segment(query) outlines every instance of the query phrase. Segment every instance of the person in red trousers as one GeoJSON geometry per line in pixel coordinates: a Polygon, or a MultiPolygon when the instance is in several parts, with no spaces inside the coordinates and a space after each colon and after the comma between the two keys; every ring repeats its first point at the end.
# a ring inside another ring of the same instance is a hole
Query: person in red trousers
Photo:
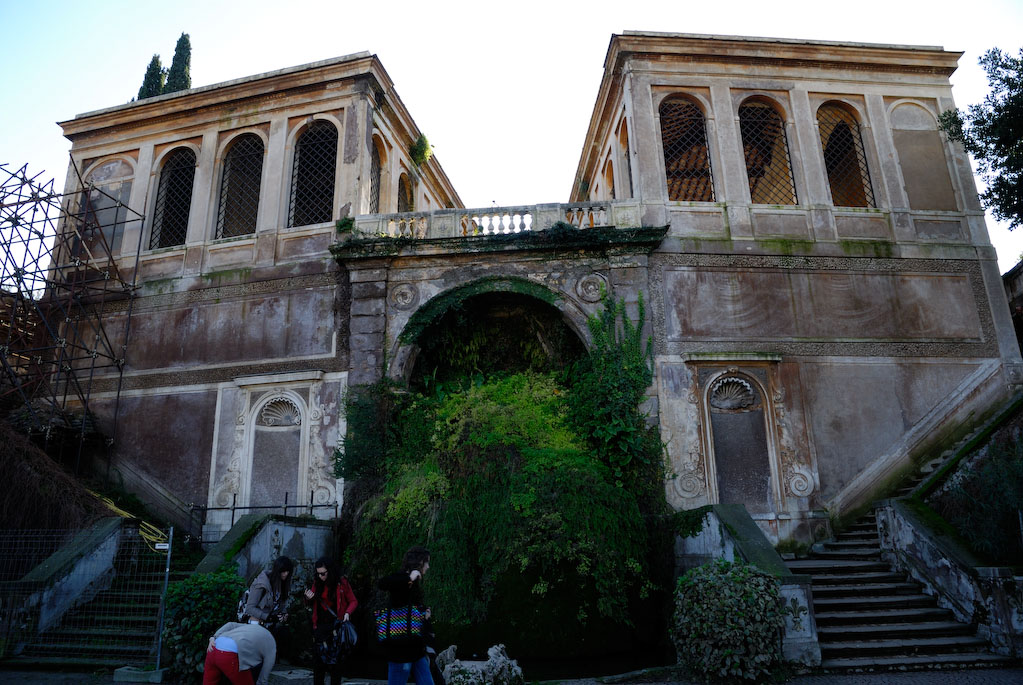
{"type": "Polygon", "coordinates": [[[244,623],[229,622],[219,628],[209,642],[204,666],[203,685],[219,685],[225,677],[232,685],[267,685],[276,659],[276,643],[271,633],[261,625],[244,623]]]}

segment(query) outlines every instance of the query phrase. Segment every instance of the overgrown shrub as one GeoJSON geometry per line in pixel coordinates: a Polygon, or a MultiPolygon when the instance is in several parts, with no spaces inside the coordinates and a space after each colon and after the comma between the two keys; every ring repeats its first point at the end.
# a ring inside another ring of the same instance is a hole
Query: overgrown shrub
{"type": "Polygon", "coordinates": [[[960,533],[973,550],[994,564],[1023,564],[1022,534],[1018,512],[1023,509],[1023,441],[1016,436],[989,445],[987,454],[956,475],[945,489],[930,499],[930,503],[939,514],[960,533]]]}
{"type": "Polygon", "coordinates": [[[749,565],[718,560],[689,571],[679,579],[676,590],[672,637],[680,663],[709,680],[754,680],[768,673],[771,666],[781,659],[781,631],[784,626],[784,611],[780,598],[778,580],[749,565]]]}
{"type": "Polygon", "coordinates": [[[605,297],[603,309],[587,321],[593,342],[590,353],[573,365],[568,376],[571,393],[569,398],[570,416],[589,441],[599,458],[610,467],[619,480],[624,480],[629,472],[646,477],[650,474],[644,469],[629,468],[635,462],[642,464],[660,463],[661,451],[656,429],[646,424],[646,416],[638,409],[652,380],[652,343],[649,338],[644,342],[642,330],[645,322],[645,309],[642,297],[638,298],[638,319],[633,323],[626,314],[624,301],[605,297]]]}
{"type": "Polygon", "coordinates": [[[209,637],[225,622],[236,620],[237,601],[246,588],[244,580],[233,566],[225,565],[213,573],[195,574],[184,580],[171,583],[168,587],[166,598],[163,640],[167,667],[183,678],[193,679],[203,664],[209,637]]]}
{"type": "Polygon", "coordinates": [[[522,653],[551,655],[580,647],[579,625],[626,625],[629,599],[645,589],[646,533],[634,495],[615,486],[608,468],[594,458],[567,422],[564,390],[549,376],[529,373],[500,378],[436,400],[417,397],[404,403],[397,423],[429,429],[396,431],[385,461],[388,475],[380,493],[365,505],[347,557],[354,575],[373,576],[396,566],[408,545],[425,542],[433,553],[427,591],[439,632],[456,642],[482,650],[500,636],[522,653]]]}

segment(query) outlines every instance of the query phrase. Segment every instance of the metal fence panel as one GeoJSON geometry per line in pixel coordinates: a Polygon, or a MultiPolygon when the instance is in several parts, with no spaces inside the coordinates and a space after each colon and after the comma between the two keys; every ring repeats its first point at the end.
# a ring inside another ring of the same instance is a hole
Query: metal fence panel
{"type": "Polygon", "coordinates": [[[0,531],[0,659],[42,664],[53,663],[91,664],[96,666],[155,665],[158,661],[160,612],[169,562],[169,545],[158,546],[135,522],[125,521],[87,536],[75,531],[0,531]]]}

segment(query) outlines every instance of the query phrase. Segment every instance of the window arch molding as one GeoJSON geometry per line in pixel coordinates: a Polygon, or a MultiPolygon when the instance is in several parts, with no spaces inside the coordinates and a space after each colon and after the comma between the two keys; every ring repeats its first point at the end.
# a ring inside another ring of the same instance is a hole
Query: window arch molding
{"type": "Polygon", "coordinates": [[[664,94],[656,100],[661,169],[666,198],[670,202],[715,202],[717,197],[714,169],[720,167],[716,146],[712,112],[709,101],[700,94],[687,91],[677,91],[664,94]],[[670,135],[666,135],[665,122],[669,115],[674,128],[670,135]],[[693,123],[687,126],[683,122],[687,119],[693,123]]]}
{"type": "MultiPolygon", "coordinates": [[[[257,426],[273,426],[261,422],[264,410],[274,403],[291,405],[297,410],[300,421],[297,425],[299,429],[299,449],[297,469],[298,489],[294,504],[305,503],[305,494],[308,490],[310,415],[310,410],[306,401],[299,393],[291,389],[278,389],[267,393],[252,404],[244,423],[246,434],[243,455],[242,472],[248,476],[240,479],[239,486],[239,501],[245,503],[241,506],[246,506],[251,502],[253,463],[255,452],[257,426]]],[[[289,425],[282,425],[281,428],[287,429],[289,425]]]]}
{"type": "Polygon", "coordinates": [[[411,172],[410,173],[403,165],[398,174],[395,187],[396,207],[396,213],[414,212],[416,205],[416,191],[411,172]]]}
{"type": "Polygon", "coordinates": [[[370,181],[368,213],[372,214],[384,212],[384,208],[390,207],[391,190],[390,177],[391,179],[389,146],[380,132],[375,129],[371,137],[369,150],[370,162],[370,181]],[[376,158],[374,163],[374,152],[376,158]]]}
{"type": "MultiPolygon", "coordinates": [[[[913,98],[898,98],[886,103],[886,117],[890,123],[892,120],[892,115],[899,106],[912,105],[924,110],[930,117],[933,123],[934,128],[941,131],[939,124],[937,115],[934,111],[931,103],[925,100],[913,98]]],[[[942,130],[942,134],[947,140],[947,137],[942,130]]]]}
{"type": "MultiPolygon", "coordinates": [[[[162,249],[152,245],[153,237],[156,227],[157,214],[159,210],[158,203],[160,199],[160,187],[165,169],[171,155],[182,150],[190,150],[194,158],[195,170],[197,170],[200,157],[200,146],[192,142],[178,142],[169,144],[154,158],[150,175],[147,206],[149,210],[147,217],[148,232],[144,239],[144,249],[162,249]]],[[[190,208],[195,199],[196,190],[195,183],[195,173],[193,173],[192,185],[189,196],[189,206],[187,215],[190,221],[191,213],[190,208]]],[[[173,247],[183,247],[187,239],[187,234],[182,237],[182,241],[173,247]]],[[[172,247],[166,245],[162,247],[172,247]]]]}
{"type": "MultiPolygon", "coordinates": [[[[111,254],[116,256],[121,250],[121,242],[124,235],[130,197],[138,171],[138,162],[125,152],[98,157],[81,172],[82,184],[74,201],[75,210],[78,216],[89,221],[93,221],[104,227],[111,227],[110,234],[106,236],[111,254]],[[123,206],[117,207],[118,200],[123,206]],[[85,193],[90,193],[88,199],[85,193]]],[[[84,224],[80,224],[76,230],[85,230],[84,224]]],[[[89,242],[89,236],[83,235],[84,241],[89,242]]],[[[75,164],[81,164],[83,160],[75,160],[75,164]]]]}
{"type": "Polygon", "coordinates": [[[286,157],[285,162],[286,176],[281,213],[279,225],[291,228],[300,228],[304,225],[317,225],[315,224],[305,224],[292,226],[292,205],[294,201],[295,183],[295,163],[299,144],[303,135],[307,133],[311,127],[319,122],[325,122],[334,126],[337,136],[335,151],[333,183],[333,194],[328,222],[337,215],[340,203],[340,171],[342,158],[342,145],[344,130],[343,122],[337,117],[328,113],[318,113],[306,117],[299,125],[295,126],[289,131],[286,141],[286,157]]]}
{"type": "Polygon", "coordinates": [[[788,205],[795,206],[799,204],[800,191],[794,160],[798,159],[798,150],[793,150],[797,137],[794,133],[794,124],[785,104],[772,94],[761,92],[737,94],[734,105],[734,115],[742,150],[743,166],[747,179],[746,189],[752,204],[788,205]]]}
{"type": "Polygon", "coordinates": [[[720,495],[718,487],[718,471],[714,450],[714,436],[712,428],[711,411],[712,395],[720,384],[733,378],[748,385],[758,394],[764,418],[768,462],[771,479],[771,494],[775,503],[782,503],[782,498],[780,457],[774,437],[777,433],[777,421],[774,413],[772,397],[767,386],[752,373],[746,373],[743,369],[729,367],[721,369],[700,382],[704,383],[700,389],[700,403],[702,437],[706,456],[705,463],[707,472],[706,481],[710,502],[720,502],[720,495]]]}
{"type": "Polygon", "coordinates": [[[262,201],[268,170],[266,162],[268,152],[269,138],[268,133],[256,125],[235,130],[226,135],[219,141],[215,158],[215,181],[212,187],[212,200],[211,204],[213,229],[211,233],[215,239],[254,235],[259,227],[260,210],[258,206],[262,201]],[[249,135],[256,136],[262,145],[262,161],[259,178],[258,193],[259,201],[256,208],[255,219],[252,231],[248,234],[228,235],[220,235],[220,217],[225,193],[223,188],[225,168],[225,163],[234,146],[242,139],[249,135]]]}
{"type": "Polygon", "coordinates": [[[836,207],[854,207],[877,208],[879,204],[878,191],[881,185],[875,181],[879,165],[874,149],[868,117],[863,106],[849,97],[825,97],[813,105],[813,120],[820,157],[831,202],[836,207]],[[840,152],[830,153],[828,148],[835,126],[829,132],[827,121],[822,125],[822,117],[843,119],[849,131],[849,142],[838,145],[840,152]]]}

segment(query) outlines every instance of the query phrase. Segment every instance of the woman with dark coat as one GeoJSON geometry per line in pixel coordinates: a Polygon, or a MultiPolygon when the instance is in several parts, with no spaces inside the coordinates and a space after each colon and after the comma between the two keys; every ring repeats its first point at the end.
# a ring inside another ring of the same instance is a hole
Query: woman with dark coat
{"type": "Polygon", "coordinates": [[[249,590],[248,600],[244,612],[249,623],[257,623],[266,627],[277,637],[276,633],[287,619],[287,607],[290,591],[292,574],[294,566],[292,560],[284,555],[274,561],[271,569],[260,574],[255,578],[249,590]]]}
{"type": "MultiPolygon", "coordinates": [[[[328,558],[320,558],[314,564],[315,573],[313,586],[305,591],[305,602],[312,607],[311,619],[315,643],[332,642],[335,621],[349,621],[351,615],[358,606],[358,602],[346,577],[340,574],[334,562],[328,558]]],[[[331,664],[325,663],[316,654],[313,662],[314,685],[325,685],[325,674],[329,671],[331,685],[341,685],[341,660],[331,664]]]]}
{"type": "MultiPolygon", "coordinates": [[[[404,607],[423,607],[423,577],[429,568],[430,553],[425,547],[415,546],[406,552],[401,570],[382,578],[377,585],[389,594],[388,608],[397,609],[404,607]]],[[[388,664],[388,685],[405,685],[411,672],[417,685],[435,685],[432,678],[424,639],[421,637],[404,640],[388,640],[384,642],[384,649],[388,664]]],[[[425,617],[429,619],[429,610],[424,610],[425,617]]]]}

